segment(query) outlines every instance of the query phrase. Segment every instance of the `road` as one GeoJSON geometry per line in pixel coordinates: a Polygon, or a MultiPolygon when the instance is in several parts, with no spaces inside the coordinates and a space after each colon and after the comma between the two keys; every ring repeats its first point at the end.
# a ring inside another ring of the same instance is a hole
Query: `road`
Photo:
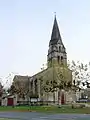
{"type": "Polygon", "coordinates": [[[0,120],[3,120],[1,118],[13,118],[9,120],[14,120],[16,117],[16,120],[18,119],[19,120],[19,119],[22,120],[90,120],[90,115],[86,115],[82,114],[84,115],[80,114],[48,114],[33,112],[0,112],[0,116],[0,120]]]}

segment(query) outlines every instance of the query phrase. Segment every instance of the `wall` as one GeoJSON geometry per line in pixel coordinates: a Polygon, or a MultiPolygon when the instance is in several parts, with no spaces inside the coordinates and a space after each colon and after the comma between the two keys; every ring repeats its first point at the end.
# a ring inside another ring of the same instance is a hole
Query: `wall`
{"type": "Polygon", "coordinates": [[[13,96],[6,97],[5,99],[2,99],[1,104],[3,106],[7,106],[8,98],[13,98],[14,102],[14,105],[17,105],[17,95],[13,96]]]}
{"type": "Polygon", "coordinates": [[[73,102],[77,100],[76,93],[73,91],[70,91],[66,92],[66,103],[68,103],[73,102]]]}
{"type": "Polygon", "coordinates": [[[7,106],[7,98],[3,99],[2,98],[1,105],[2,106],[7,106]]]}

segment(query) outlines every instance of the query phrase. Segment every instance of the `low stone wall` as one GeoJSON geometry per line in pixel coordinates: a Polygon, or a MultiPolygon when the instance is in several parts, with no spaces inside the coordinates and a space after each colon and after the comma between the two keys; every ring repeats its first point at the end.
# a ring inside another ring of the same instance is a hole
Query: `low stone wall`
{"type": "Polygon", "coordinates": [[[80,104],[74,103],[74,105],[73,103],[71,107],[74,108],[83,108],[87,106],[84,104],[80,104]]]}

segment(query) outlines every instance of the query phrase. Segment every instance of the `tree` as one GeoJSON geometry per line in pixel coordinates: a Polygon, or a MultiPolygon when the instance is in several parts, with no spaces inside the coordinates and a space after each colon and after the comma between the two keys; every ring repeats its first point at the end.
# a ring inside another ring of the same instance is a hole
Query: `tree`
{"type": "Polygon", "coordinates": [[[9,89],[8,90],[9,93],[13,95],[15,94],[19,95],[19,97],[24,99],[25,97],[28,93],[28,89],[27,85],[28,87],[28,82],[26,80],[26,83],[22,81],[13,81],[13,82],[9,89]]]}
{"type": "Polygon", "coordinates": [[[46,73],[45,76],[47,76],[44,80],[42,77],[42,81],[44,81],[42,85],[43,86],[42,89],[43,89],[45,93],[53,92],[54,93],[57,89],[61,90],[62,89],[68,90],[70,89],[75,91],[78,90],[80,91],[84,86],[90,87],[89,83],[90,75],[89,71],[90,65],[90,64],[85,64],[81,62],[77,61],[78,62],[72,61],[73,62],[68,61],[68,66],[64,66],[61,68],[63,68],[61,72],[61,69],[57,70],[56,71],[56,67],[53,66],[53,70],[52,73],[54,74],[49,74],[49,77],[46,73]],[[65,71],[68,70],[69,68],[72,72],[72,74],[73,80],[71,81],[65,81],[66,78],[65,73],[66,75],[65,71]]]}
{"type": "Polygon", "coordinates": [[[4,89],[1,82],[0,83],[0,97],[2,97],[4,89]]]}
{"type": "Polygon", "coordinates": [[[90,77],[89,68],[89,64],[85,64],[79,61],[75,62],[76,61],[72,61],[71,64],[69,60],[68,65],[68,67],[72,70],[73,80],[73,86],[80,90],[82,88],[86,86],[89,87],[89,81],[90,77]]]}
{"type": "Polygon", "coordinates": [[[65,71],[69,71],[66,69],[68,69],[67,65],[66,68],[64,65],[64,69],[62,66],[62,69],[58,67],[58,70],[56,66],[55,68],[53,65],[52,69],[50,69],[52,71],[49,71],[49,69],[48,70],[46,73],[46,74],[43,75],[40,80],[42,88],[41,86],[41,91],[43,95],[45,91],[45,93],[46,93],[48,97],[48,94],[52,92],[53,94],[53,99],[55,102],[55,91],[58,91],[63,89],[67,90],[71,88],[72,84],[72,82],[70,81],[66,81],[66,75],[65,77],[66,73],[65,71]]]}
{"type": "Polygon", "coordinates": [[[14,85],[13,84],[9,87],[11,88],[8,88],[7,92],[10,94],[12,94],[12,95],[16,93],[17,91],[14,85]]]}

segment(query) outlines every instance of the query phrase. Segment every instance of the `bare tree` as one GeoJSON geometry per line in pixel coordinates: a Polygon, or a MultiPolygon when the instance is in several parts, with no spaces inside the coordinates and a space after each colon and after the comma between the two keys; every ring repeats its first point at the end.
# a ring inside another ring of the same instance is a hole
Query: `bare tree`
{"type": "Polygon", "coordinates": [[[21,98],[23,98],[23,100],[28,93],[28,87],[27,89],[28,82],[26,80],[26,83],[22,81],[14,81],[11,86],[8,90],[9,93],[13,95],[16,94],[21,98]]]}
{"type": "Polygon", "coordinates": [[[90,79],[90,73],[89,68],[89,64],[85,64],[79,61],[75,62],[76,61],[72,61],[71,64],[69,60],[68,65],[71,70],[72,70],[73,80],[73,86],[80,90],[82,88],[86,86],[86,87],[90,87],[89,83],[90,79]]]}
{"type": "Polygon", "coordinates": [[[57,67],[52,66],[54,67],[50,70],[52,71],[47,71],[45,75],[44,73],[44,77],[43,75],[41,79],[40,78],[41,83],[41,87],[42,85],[41,90],[42,94],[44,94],[44,91],[47,95],[47,99],[50,92],[51,93],[52,91],[53,95],[53,99],[55,103],[55,92],[57,91],[61,91],[59,90],[65,89],[66,90],[71,89],[72,83],[72,81],[67,81],[67,77],[66,79],[67,76],[65,75],[69,73],[65,73],[68,72],[67,68],[68,70],[68,66],[65,67],[65,65],[63,69],[62,67],[62,69],[58,67],[58,70],[57,67]]]}
{"type": "Polygon", "coordinates": [[[4,89],[1,82],[0,83],[0,97],[2,97],[4,90],[4,89]]]}

